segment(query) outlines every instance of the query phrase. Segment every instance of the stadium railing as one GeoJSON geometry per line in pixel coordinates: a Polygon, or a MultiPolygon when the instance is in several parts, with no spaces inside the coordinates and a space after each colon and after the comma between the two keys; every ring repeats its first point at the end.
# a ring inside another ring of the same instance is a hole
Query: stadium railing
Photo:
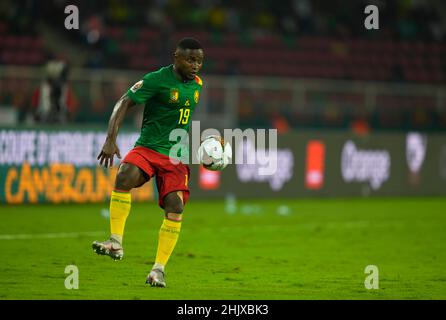
{"type": "MultiPolygon", "coordinates": [[[[203,74],[204,86],[194,118],[201,121],[203,126],[222,128],[275,126],[273,119],[280,115],[292,128],[349,128],[352,122],[359,120],[366,121],[372,128],[406,130],[412,129],[423,130],[446,130],[446,86],[408,83],[374,82],[274,77],[218,76],[203,74]]],[[[73,90],[77,108],[74,114],[74,123],[106,122],[114,104],[127,89],[144,75],[143,71],[73,69],[69,76],[69,83],[73,90]]],[[[29,113],[33,89],[38,87],[44,77],[43,68],[34,67],[0,66],[0,110],[12,109],[17,113],[29,113]]],[[[141,111],[135,113],[135,127],[139,127],[141,111]]],[[[127,124],[131,125],[132,121],[128,120],[127,124]]]]}

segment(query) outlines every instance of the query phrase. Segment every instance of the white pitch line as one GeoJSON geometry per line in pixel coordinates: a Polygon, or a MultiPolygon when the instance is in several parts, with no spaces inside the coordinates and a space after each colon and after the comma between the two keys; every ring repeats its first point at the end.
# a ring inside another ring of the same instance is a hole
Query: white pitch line
{"type": "Polygon", "coordinates": [[[30,234],[0,234],[0,240],[12,240],[33,239],[42,239],[65,238],[76,238],[80,236],[89,236],[102,235],[106,233],[103,231],[90,231],[88,232],[84,232],[62,233],[52,233],[30,234]]]}

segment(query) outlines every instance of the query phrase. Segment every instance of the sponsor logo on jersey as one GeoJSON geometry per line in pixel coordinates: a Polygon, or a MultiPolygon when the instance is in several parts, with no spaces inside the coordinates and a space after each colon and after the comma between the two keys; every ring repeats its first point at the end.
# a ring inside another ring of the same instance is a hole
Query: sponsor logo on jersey
{"type": "Polygon", "coordinates": [[[189,99],[187,99],[184,106],[190,106],[190,102],[189,99]]]}
{"type": "Polygon", "coordinates": [[[179,98],[179,90],[176,88],[172,88],[170,91],[170,98],[169,102],[174,103],[178,102],[179,98]]]}
{"type": "Polygon", "coordinates": [[[141,88],[143,84],[143,80],[139,80],[141,81],[136,82],[131,88],[130,90],[134,93],[139,89],[141,88]]]}
{"type": "Polygon", "coordinates": [[[194,99],[195,103],[198,103],[199,97],[199,91],[197,90],[195,90],[194,95],[194,99]]]}

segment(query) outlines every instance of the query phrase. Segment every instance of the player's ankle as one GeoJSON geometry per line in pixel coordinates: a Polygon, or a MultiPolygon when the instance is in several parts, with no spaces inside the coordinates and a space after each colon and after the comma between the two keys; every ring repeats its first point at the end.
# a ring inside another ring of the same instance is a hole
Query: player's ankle
{"type": "Polygon", "coordinates": [[[163,273],[164,271],[165,266],[163,264],[157,263],[155,262],[152,268],[152,270],[155,269],[161,270],[163,273]]]}
{"type": "Polygon", "coordinates": [[[116,241],[121,245],[122,245],[123,236],[121,235],[115,234],[111,234],[110,238],[116,241]]]}

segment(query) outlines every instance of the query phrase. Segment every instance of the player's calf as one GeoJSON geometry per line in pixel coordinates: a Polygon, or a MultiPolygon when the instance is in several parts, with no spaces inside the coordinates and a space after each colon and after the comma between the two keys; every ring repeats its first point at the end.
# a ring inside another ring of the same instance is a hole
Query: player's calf
{"type": "Polygon", "coordinates": [[[165,218],[159,232],[158,248],[155,262],[149,275],[147,276],[146,283],[152,286],[163,287],[167,286],[164,277],[164,269],[174,249],[178,239],[181,227],[182,215],[183,209],[184,207],[182,198],[178,194],[177,192],[172,192],[164,197],[163,201],[165,214],[165,218]]]}

